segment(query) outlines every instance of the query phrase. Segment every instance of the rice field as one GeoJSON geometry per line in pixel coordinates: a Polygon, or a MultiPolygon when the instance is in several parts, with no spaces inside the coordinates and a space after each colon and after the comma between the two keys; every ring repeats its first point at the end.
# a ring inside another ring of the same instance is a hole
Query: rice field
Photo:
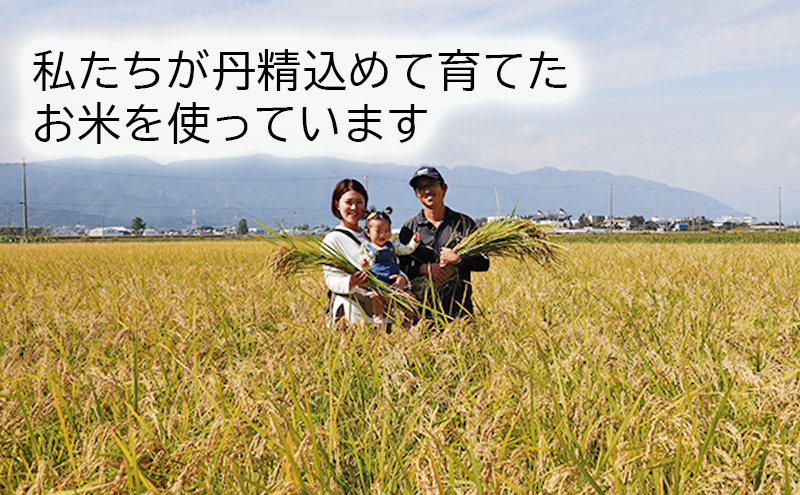
{"type": "Polygon", "coordinates": [[[513,261],[494,261],[489,273],[474,275],[475,299],[480,311],[475,324],[455,323],[441,331],[422,325],[388,334],[365,328],[329,330],[321,273],[288,280],[276,277],[266,262],[273,246],[259,241],[35,244],[0,245],[0,494],[146,493],[349,494],[447,494],[664,493],[787,494],[800,492],[800,253],[796,244],[722,243],[569,242],[566,262],[554,270],[513,261]]]}

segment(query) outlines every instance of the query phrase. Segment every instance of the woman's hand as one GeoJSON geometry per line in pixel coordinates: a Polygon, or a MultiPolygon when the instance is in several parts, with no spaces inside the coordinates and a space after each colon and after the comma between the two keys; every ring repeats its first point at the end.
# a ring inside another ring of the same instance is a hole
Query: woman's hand
{"type": "Polygon", "coordinates": [[[396,274],[398,275],[393,275],[389,276],[389,279],[394,281],[392,286],[400,290],[404,290],[407,284],[407,280],[405,276],[401,274],[396,274]]]}
{"type": "Polygon", "coordinates": [[[354,273],[350,277],[349,284],[351,292],[356,286],[364,286],[368,285],[368,279],[367,272],[362,270],[354,273]]]}

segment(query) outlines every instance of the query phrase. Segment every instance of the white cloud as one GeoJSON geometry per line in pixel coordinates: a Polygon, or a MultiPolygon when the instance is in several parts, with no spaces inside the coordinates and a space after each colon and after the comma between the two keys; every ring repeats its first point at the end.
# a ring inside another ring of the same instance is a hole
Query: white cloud
{"type": "Polygon", "coordinates": [[[514,134],[519,137],[526,137],[531,135],[540,133],[541,131],[539,128],[535,127],[530,124],[526,124],[514,131],[514,134]]]}
{"type": "Polygon", "coordinates": [[[739,161],[746,163],[756,163],[763,157],[765,149],[761,142],[753,140],[746,142],[736,148],[735,155],[739,161]]]}

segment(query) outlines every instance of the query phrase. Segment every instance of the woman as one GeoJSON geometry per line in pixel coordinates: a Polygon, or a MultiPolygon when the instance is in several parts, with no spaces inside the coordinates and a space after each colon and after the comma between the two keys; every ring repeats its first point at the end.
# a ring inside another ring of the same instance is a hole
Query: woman
{"type": "MultiPolygon", "coordinates": [[[[352,179],[344,179],[335,186],[332,194],[331,209],[334,216],[341,222],[324,238],[323,242],[336,248],[356,266],[360,266],[359,255],[361,245],[369,242],[358,224],[364,216],[368,199],[367,191],[359,181],[352,179]]],[[[331,292],[330,310],[333,326],[341,320],[350,323],[364,322],[370,324],[372,311],[367,274],[363,269],[351,275],[330,267],[323,268],[325,282],[331,292]]],[[[403,289],[407,281],[405,275],[394,276],[394,286],[403,289]]]]}

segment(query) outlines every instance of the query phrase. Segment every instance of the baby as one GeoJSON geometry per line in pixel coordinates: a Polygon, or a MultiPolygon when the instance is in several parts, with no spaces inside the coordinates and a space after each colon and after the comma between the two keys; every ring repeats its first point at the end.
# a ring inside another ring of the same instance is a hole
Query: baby
{"type": "MultiPolygon", "coordinates": [[[[361,248],[361,262],[363,267],[371,272],[380,280],[390,285],[394,283],[394,279],[401,273],[397,256],[409,254],[413,252],[419,244],[420,236],[415,232],[402,232],[399,239],[400,243],[396,248],[390,240],[391,236],[391,220],[389,216],[392,211],[391,207],[381,212],[372,211],[367,217],[365,225],[365,232],[369,240],[368,244],[363,244],[361,248]]],[[[372,299],[373,313],[372,319],[374,324],[380,327],[386,327],[384,315],[382,298],[376,294],[372,299]]]]}

